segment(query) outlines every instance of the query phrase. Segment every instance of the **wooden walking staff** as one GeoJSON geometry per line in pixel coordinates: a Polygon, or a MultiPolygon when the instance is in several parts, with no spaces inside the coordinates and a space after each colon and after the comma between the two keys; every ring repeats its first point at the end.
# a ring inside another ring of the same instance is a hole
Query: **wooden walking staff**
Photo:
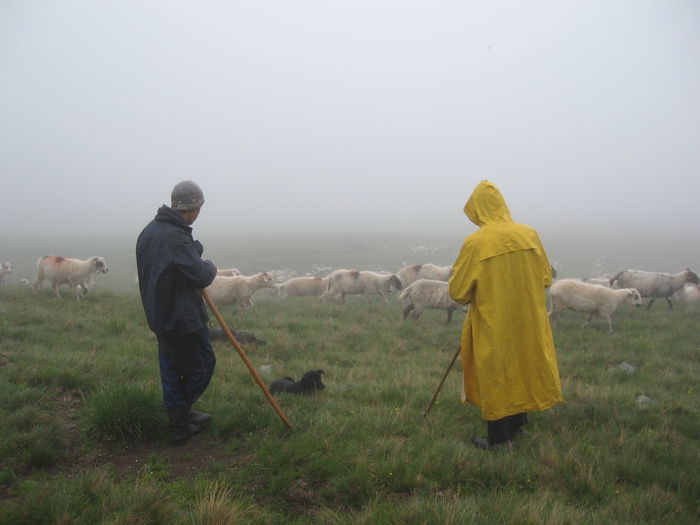
{"type": "Polygon", "coordinates": [[[280,418],[290,430],[293,428],[264,382],[255,369],[253,365],[241,347],[233,334],[228,327],[217,307],[205,289],[200,289],[205,300],[217,319],[227,337],[245,363],[248,369],[270,402],[280,418]]]}
{"type": "Polygon", "coordinates": [[[458,347],[457,351],[453,357],[439,385],[431,401],[427,408],[423,414],[423,417],[426,418],[434,403],[444,383],[456,360],[459,355],[460,355],[461,347],[458,347]]]}

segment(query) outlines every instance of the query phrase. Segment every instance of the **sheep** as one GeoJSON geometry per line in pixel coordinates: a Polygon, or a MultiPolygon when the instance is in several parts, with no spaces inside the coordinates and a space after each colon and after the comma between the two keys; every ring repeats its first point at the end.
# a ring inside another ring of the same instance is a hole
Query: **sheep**
{"type": "Polygon", "coordinates": [[[332,272],[327,278],[327,285],[326,289],[321,296],[321,300],[325,300],[326,297],[340,295],[341,299],[341,303],[345,304],[345,295],[363,294],[370,303],[370,295],[379,294],[384,298],[385,304],[388,304],[388,297],[394,290],[401,290],[403,286],[401,281],[397,274],[380,274],[376,272],[341,269],[332,272]]]}
{"type": "Polygon", "coordinates": [[[0,265],[0,284],[1,284],[5,281],[6,276],[12,273],[12,266],[10,262],[6,262],[1,264],[0,265]]]}
{"type": "Polygon", "coordinates": [[[217,269],[217,275],[220,276],[231,276],[242,275],[242,271],[241,273],[237,268],[229,268],[227,269],[217,269]]]}
{"type": "Polygon", "coordinates": [[[257,291],[263,288],[275,288],[273,277],[267,272],[262,272],[257,274],[249,276],[240,275],[232,276],[221,276],[217,275],[212,283],[206,289],[213,301],[222,304],[230,304],[237,303],[239,306],[239,312],[243,313],[253,306],[252,296],[257,291]]]}
{"type": "Polygon", "coordinates": [[[59,286],[66,283],[76,292],[76,299],[80,300],[80,295],[86,293],[93,282],[95,273],[107,273],[109,270],[104,257],[94,256],[86,260],[82,260],[52,255],[38,258],[37,265],[37,273],[33,288],[37,290],[41,288],[42,283],[45,279],[52,282],[55,295],[60,299],[59,286]]]}
{"type": "Polygon", "coordinates": [[[621,303],[626,302],[638,306],[642,305],[641,295],[638,290],[631,288],[613,289],[604,286],[586,283],[573,279],[563,279],[554,283],[550,288],[551,309],[548,314],[552,325],[556,324],[556,320],[560,312],[568,308],[576,311],[588,313],[588,318],[582,327],[587,326],[595,313],[608,322],[609,332],[613,332],[611,317],[621,303]]]}
{"type": "Polygon", "coordinates": [[[442,309],[447,311],[447,319],[446,324],[450,323],[453,312],[458,309],[466,311],[468,308],[452,300],[448,291],[448,283],[444,281],[425,279],[420,279],[407,286],[401,293],[399,298],[404,306],[403,313],[404,321],[412,311],[412,318],[417,319],[425,308],[438,309],[442,309]]]}
{"type": "Polygon", "coordinates": [[[294,277],[279,285],[278,290],[279,296],[282,298],[291,297],[314,296],[320,296],[326,290],[327,284],[327,278],[315,277],[294,277]]]}
{"type": "Polygon", "coordinates": [[[424,264],[416,264],[404,266],[396,273],[401,279],[404,286],[408,285],[421,278],[444,281],[448,281],[452,271],[452,265],[446,266],[440,266],[430,263],[424,264]]]}
{"type": "Polygon", "coordinates": [[[676,301],[681,302],[694,302],[700,300],[700,288],[697,284],[687,283],[682,287],[674,292],[673,297],[676,301]]]}
{"type": "Polygon", "coordinates": [[[625,270],[620,272],[609,280],[611,287],[616,281],[620,288],[635,287],[643,297],[650,297],[651,299],[647,306],[648,311],[656,298],[665,298],[671,310],[673,309],[672,303],[670,299],[674,292],[682,288],[687,283],[700,284],[700,281],[695,273],[688,268],[675,274],[649,272],[637,270],[625,270]]]}
{"type": "Polygon", "coordinates": [[[582,282],[604,286],[608,288],[612,288],[609,278],[584,277],[583,279],[582,277],[582,282]]]}

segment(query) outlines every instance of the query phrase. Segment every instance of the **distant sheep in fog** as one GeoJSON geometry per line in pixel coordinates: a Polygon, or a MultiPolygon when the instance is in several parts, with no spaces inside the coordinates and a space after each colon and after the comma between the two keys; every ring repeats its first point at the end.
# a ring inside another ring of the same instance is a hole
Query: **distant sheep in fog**
{"type": "Polygon", "coordinates": [[[446,324],[450,322],[453,312],[458,309],[466,311],[469,306],[463,306],[453,301],[448,292],[448,283],[444,281],[425,279],[420,279],[407,286],[401,293],[399,298],[404,306],[403,313],[403,318],[405,321],[410,313],[414,320],[419,317],[424,309],[441,309],[447,311],[447,319],[446,324]]]}
{"type": "Polygon", "coordinates": [[[321,296],[326,289],[327,285],[327,278],[315,277],[295,277],[290,279],[278,286],[279,296],[282,298],[291,297],[314,296],[321,296]]]}
{"type": "Polygon", "coordinates": [[[674,299],[680,302],[695,302],[700,300],[700,288],[698,285],[690,283],[686,283],[683,288],[676,290],[673,295],[674,299]]]}
{"type": "Polygon", "coordinates": [[[568,308],[580,312],[589,313],[588,318],[582,327],[587,326],[595,313],[607,321],[610,332],[614,332],[610,315],[614,313],[620,304],[626,302],[640,307],[642,303],[640,292],[633,288],[627,288],[615,290],[604,286],[586,283],[573,279],[563,279],[552,284],[550,288],[551,311],[549,313],[550,321],[555,325],[559,313],[568,308]]]}
{"type": "Polygon", "coordinates": [[[0,284],[1,284],[5,281],[6,276],[12,273],[12,267],[11,263],[7,262],[0,264],[0,284]]]}
{"type": "Polygon", "coordinates": [[[397,273],[405,286],[414,282],[419,279],[427,279],[444,281],[448,281],[452,271],[452,265],[446,266],[440,266],[430,263],[426,263],[424,264],[415,264],[402,267],[397,273]]]}
{"type": "Polygon", "coordinates": [[[608,288],[612,288],[609,277],[585,277],[581,279],[581,281],[590,284],[594,284],[604,286],[608,288]]]}
{"type": "Polygon", "coordinates": [[[387,298],[392,292],[403,289],[401,281],[397,275],[392,273],[382,274],[376,272],[341,269],[332,272],[327,278],[327,287],[321,297],[322,301],[327,297],[340,295],[342,303],[345,303],[345,295],[365,295],[369,303],[370,296],[378,294],[384,298],[384,302],[389,303],[387,298]]]}
{"type": "Polygon", "coordinates": [[[686,283],[700,284],[698,277],[693,271],[687,269],[675,274],[649,272],[637,270],[625,270],[620,272],[609,281],[611,286],[616,282],[622,288],[632,287],[637,289],[643,297],[650,297],[651,299],[647,306],[647,311],[651,306],[656,298],[665,298],[671,311],[673,308],[670,297],[678,290],[684,287],[686,283]]]}
{"type": "Polygon", "coordinates": [[[94,256],[85,261],[77,259],[51,255],[41,257],[37,262],[37,273],[34,288],[38,290],[45,279],[52,282],[56,296],[60,299],[59,286],[66,283],[75,291],[77,300],[81,299],[79,295],[86,293],[93,281],[95,273],[108,273],[108,268],[105,259],[98,256],[94,256]]]}
{"type": "Polygon", "coordinates": [[[222,304],[238,304],[240,309],[241,314],[253,306],[252,296],[257,291],[263,288],[274,288],[275,285],[271,275],[267,272],[262,272],[251,276],[238,275],[234,276],[221,276],[217,275],[212,283],[206,289],[213,301],[222,304]]]}

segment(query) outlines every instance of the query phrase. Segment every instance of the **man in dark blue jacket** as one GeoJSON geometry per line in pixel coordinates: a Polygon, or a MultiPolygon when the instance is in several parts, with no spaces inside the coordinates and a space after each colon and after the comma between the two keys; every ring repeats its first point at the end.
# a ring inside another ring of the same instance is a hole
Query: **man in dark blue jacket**
{"type": "Polygon", "coordinates": [[[175,444],[182,444],[212,418],[210,414],[196,411],[191,408],[207,387],[213,374],[216,358],[209,341],[208,316],[200,290],[212,283],[218,269],[211,260],[202,260],[203,245],[193,239],[191,226],[197,218],[204,200],[202,189],[193,181],[184,181],[177,184],[172,190],[170,207],[164,205],[159,208],[156,216],[139,235],[136,246],[136,256],[141,299],[149,326],[157,336],[164,407],[168,410],[171,438],[175,444]]]}

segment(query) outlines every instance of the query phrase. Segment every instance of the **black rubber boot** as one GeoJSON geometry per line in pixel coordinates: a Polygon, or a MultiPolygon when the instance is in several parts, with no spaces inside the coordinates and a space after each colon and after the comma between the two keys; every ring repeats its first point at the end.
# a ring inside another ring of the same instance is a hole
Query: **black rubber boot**
{"type": "Polygon", "coordinates": [[[212,418],[211,414],[204,412],[199,411],[192,409],[190,404],[188,408],[188,419],[189,423],[202,427],[207,425],[211,422],[212,418]]]}
{"type": "Polygon", "coordinates": [[[186,442],[189,438],[200,430],[199,426],[188,422],[189,406],[179,406],[172,408],[168,408],[170,434],[171,440],[175,445],[180,445],[186,442]]]}
{"type": "Polygon", "coordinates": [[[525,430],[523,428],[528,422],[527,412],[516,414],[508,417],[510,437],[512,439],[521,434],[525,434],[525,430]]]}

